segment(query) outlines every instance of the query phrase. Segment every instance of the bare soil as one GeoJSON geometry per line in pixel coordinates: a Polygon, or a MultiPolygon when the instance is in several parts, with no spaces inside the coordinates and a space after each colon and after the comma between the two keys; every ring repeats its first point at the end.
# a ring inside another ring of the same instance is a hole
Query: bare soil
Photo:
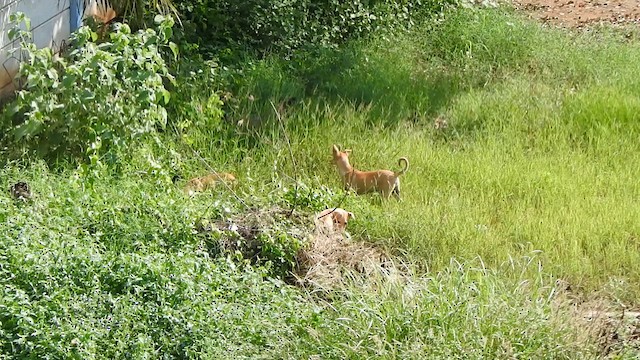
{"type": "Polygon", "coordinates": [[[640,24],[640,0],[513,0],[514,5],[519,9],[529,13],[532,17],[537,18],[544,22],[565,27],[580,28],[589,25],[600,23],[625,24],[640,24]]]}

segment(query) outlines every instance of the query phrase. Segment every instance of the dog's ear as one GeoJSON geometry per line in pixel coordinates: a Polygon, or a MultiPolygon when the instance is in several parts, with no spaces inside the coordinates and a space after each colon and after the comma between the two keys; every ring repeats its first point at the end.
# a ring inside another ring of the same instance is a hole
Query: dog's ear
{"type": "Polygon", "coordinates": [[[343,151],[349,155],[352,151],[351,149],[346,149],[343,151]]]}
{"type": "Polygon", "coordinates": [[[351,219],[355,219],[355,215],[351,212],[348,212],[348,220],[349,218],[351,219]]]}
{"type": "Polygon", "coordinates": [[[334,144],[332,150],[333,154],[336,155],[340,152],[338,147],[334,144]]]}

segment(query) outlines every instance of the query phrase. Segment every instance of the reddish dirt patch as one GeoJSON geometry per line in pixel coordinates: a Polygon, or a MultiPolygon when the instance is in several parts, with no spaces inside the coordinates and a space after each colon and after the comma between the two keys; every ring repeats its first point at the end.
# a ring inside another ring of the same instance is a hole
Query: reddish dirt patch
{"type": "Polygon", "coordinates": [[[592,24],[604,22],[618,24],[626,24],[631,23],[640,24],[640,0],[513,0],[515,6],[519,9],[524,10],[543,21],[562,26],[571,27],[581,27],[592,24]]]}

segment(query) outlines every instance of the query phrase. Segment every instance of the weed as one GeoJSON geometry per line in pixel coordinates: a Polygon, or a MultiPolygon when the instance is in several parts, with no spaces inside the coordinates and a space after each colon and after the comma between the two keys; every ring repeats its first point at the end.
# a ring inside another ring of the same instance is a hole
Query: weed
{"type": "MultiPolygon", "coordinates": [[[[82,158],[88,155],[95,164],[113,148],[111,155],[135,145],[144,135],[152,134],[166,125],[167,115],[164,106],[169,100],[170,94],[164,87],[163,80],[172,80],[159,49],[169,44],[173,19],[161,19],[157,31],[151,29],[132,34],[127,24],[120,24],[115,32],[111,33],[109,42],[96,43],[97,35],[87,27],[82,27],[71,38],[72,47],[67,57],[54,57],[51,48],[37,49],[35,44],[30,42],[30,32],[16,29],[12,32],[15,39],[21,41],[21,52],[27,57],[21,64],[19,77],[26,80],[26,87],[18,92],[17,97],[8,107],[2,126],[7,135],[3,139],[6,145],[33,151],[39,156],[54,160],[64,154],[82,158]]],[[[13,16],[15,23],[25,21],[23,13],[13,16]]]]}

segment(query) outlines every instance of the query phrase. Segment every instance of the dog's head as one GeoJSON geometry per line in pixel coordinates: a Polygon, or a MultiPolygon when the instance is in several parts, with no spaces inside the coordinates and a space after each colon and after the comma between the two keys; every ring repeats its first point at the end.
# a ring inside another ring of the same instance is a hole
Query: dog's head
{"type": "Polygon", "coordinates": [[[333,157],[332,159],[334,163],[338,165],[343,164],[349,164],[349,155],[351,151],[351,150],[340,151],[337,145],[333,145],[332,152],[333,157]]]}
{"type": "Polygon", "coordinates": [[[219,175],[220,179],[226,181],[230,182],[234,182],[236,181],[236,177],[231,173],[219,173],[219,175]]]}
{"type": "Polygon", "coordinates": [[[336,210],[331,213],[331,214],[334,224],[336,224],[338,229],[342,230],[346,229],[349,219],[355,219],[355,218],[354,214],[343,209],[336,209],[336,210]]]}
{"type": "Polygon", "coordinates": [[[324,210],[316,215],[316,225],[328,230],[333,231],[345,231],[347,224],[350,219],[355,219],[354,214],[343,209],[339,208],[329,208],[324,210]]]}

